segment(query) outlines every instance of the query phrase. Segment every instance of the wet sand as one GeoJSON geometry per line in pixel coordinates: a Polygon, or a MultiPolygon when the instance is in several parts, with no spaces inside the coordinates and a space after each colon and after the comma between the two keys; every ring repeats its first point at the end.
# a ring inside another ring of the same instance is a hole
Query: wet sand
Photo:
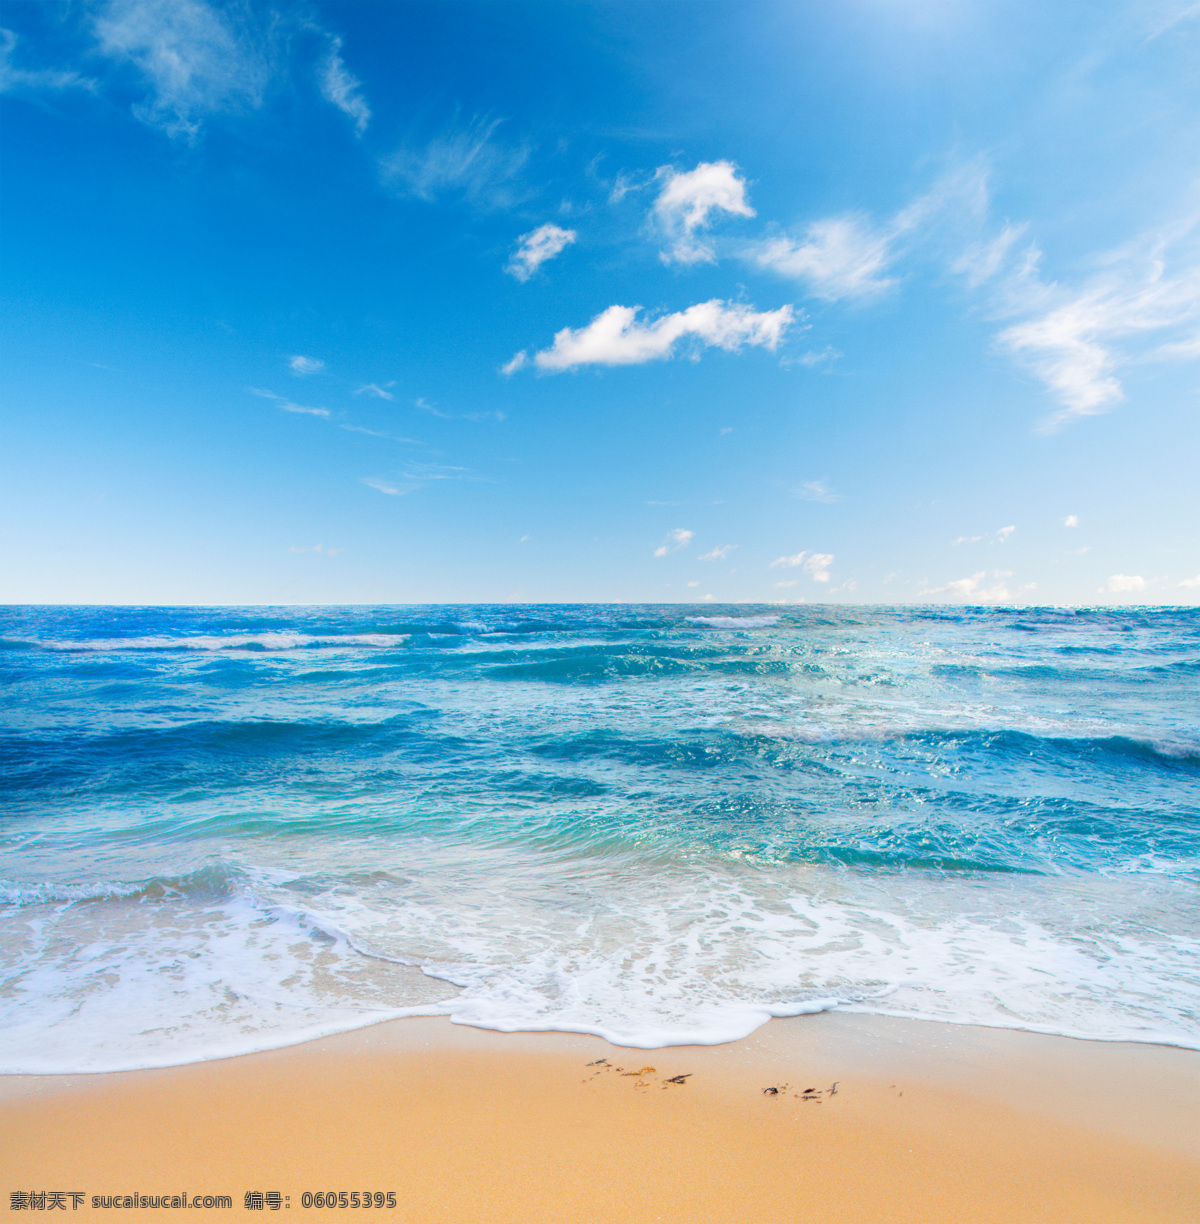
{"type": "MultiPolygon", "coordinates": [[[[729,1224],[828,1220],[843,1224],[973,1224],[1195,1221],[1200,1219],[1200,1053],[1159,1046],[1081,1041],[1025,1033],[838,1013],[772,1021],[746,1040],[721,1046],[630,1051],[584,1035],[481,1032],[439,1019],[401,1020],[281,1050],[202,1064],[115,1074],[0,1078],[0,1211],[11,1215],[12,1191],[82,1191],[76,1218],[113,1219],[113,1211],[91,1206],[92,1195],[230,1195],[233,1208],[183,1212],[186,1219],[263,1219],[277,1213],[245,1209],[246,1191],[280,1192],[282,1220],[381,1218],[461,1224],[595,1224],[660,1221],[729,1224]],[[329,1191],[395,1193],[396,1209],[304,1208],[302,1194],[329,1191]]],[[[172,1210],[120,1210],[115,1219],[171,1219],[172,1210]]]]}

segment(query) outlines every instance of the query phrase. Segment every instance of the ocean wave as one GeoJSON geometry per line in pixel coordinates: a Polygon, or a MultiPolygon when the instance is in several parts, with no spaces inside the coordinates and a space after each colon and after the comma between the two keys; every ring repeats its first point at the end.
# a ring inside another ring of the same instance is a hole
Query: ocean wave
{"type": "Polygon", "coordinates": [[[691,616],[684,618],[691,623],[707,625],[714,628],[735,629],[746,629],[770,627],[778,624],[781,618],[778,614],[740,617],[724,616],[691,616]]]}

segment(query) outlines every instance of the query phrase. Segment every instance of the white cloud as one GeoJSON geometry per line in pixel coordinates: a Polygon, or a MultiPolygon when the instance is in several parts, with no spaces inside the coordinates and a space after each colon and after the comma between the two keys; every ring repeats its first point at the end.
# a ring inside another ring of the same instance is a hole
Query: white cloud
{"type": "Polygon", "coordinates": [[[998,235],[969,245],[951,264],[951,271],[963,276],[971,289],[977,288],[997,275],[1008,261],[1015,243],[1022,237],[1028,228],[1026,224],[1016,225],[1006,221],[998,235]]]}
{"type": "MultiPolygon", "coordinates": [[[[774,351],[795,314],[789,304],[774,311],[758,312],[751,307],[713,300],[643,323],[636,321],[641,308],[613,305],[581,329],[564,328],[555,335],[553,347],[535,353],[533,361],[541,370],[562,371],[588,364],[614,365],[637,364],[670,357],[678,341],[692,336],[706,345],[738,352],[743,345],[762,346],[774,351]]],[[[526,363],[519,353],[503,370],[509,374],[526,363]]]]}
{"type": "Polygon", "coordinates": [[[699,556],[699,561],[708,561],[725,560],[730,552],[737,548],[737,545],[726,545],[715,547],[707,553],[699,556]]]}
{"type": "Polygon", "coordinates": [[[799,242],[787,237],[770,238],[751,251],[754,262],[781,275],[807,281],[811,294],[822,299],[863,298],[881,293],[895,282],[883,275],[890,260],[890,235],[871,230],[859,217],[841,217],[816,221],[809,225],[803,241],[799,242]]]}
{"type": "Polygon", "coordinates": [[[1178,585],[1182,588],[1193,589],[1200,588],[1200,575],[1192,578],[1181,581],[1178,585]]]}
{"type": "Polygon", "coordinates": [[[326,418],[330,417],[330,411],[323,407],[312,407],[297,404],[269,390],[251,387],[250,392],[257,396],[275,401],[280,409],[289,413],[309,415],[326,418]]]}
{"type": "Polygon", "coordinates": [[[824,583],[830,581],[830,569],[835,559],[833,554],[810,553],[806,550],[793,555],[779,557],[770,563],[771,568],[790,568],[803,567],[815,581],[824,583]]]}
{"type": "Polygon", "coordinates": [[[426,463],[409,463],[401,473],[405,479],[421,481],[461,479],[470,471],[466,467],[426,463]]]}
{"type": "Polygon", "coordinates": [[[79,76],[76,72],[68,70],[18,68],[14,62],[14,54],[18,40],[16,33],[0,27],[0,93],[42,89],[55,90],[73,88],[95,89],[95,82],[79,76]]]}
{"type": "Polygon", "coordinates": [[[291,413],[309,415],[324,418],[330,418],[330,411],[323,407],[313,407],[296,404],[285,400],[278,403],[281,410],[291,413]]]}
{"type": "Polygon", "coordinates": [[[506,363],[499,367],[499,372],[505,376],[508,377],[525,367],[529,362],[527,351],[523,350],[516,354],[506,363]]]}
{"type": "Polygon", "coordinates": [[[700,239],[699,234],[710,227],[713,214],[720,213],[748,217],[757,215],[745,199],[746,184],[732,163],[725,161],[698,164],[693,171],[679,172],[666,165],[657,171],[663,185],[653,207],[652,216],[669,243],[668,249],[661,252],[662,261],[686,263],[712,262],[716,257],[710,244],[700,239]]]}
{"type": "Polygon", "coordinates": [[[566,246],[577,241],[577,231],[564,229],[552,223],[547,223],[520,237],[518,248],[504,270],[520,281],[527,281],[542,263],[557,256],[566,246]]]}
{"type": "Polygon", "coordinates": [[[686,585],[689,588],[696,588],[701,584],[697,581],[688,581],[686,585]]]}
{"type": "Polygon", "coordinates": [[[487,208],[509,207],[525,195],[519,185],[519,176],[529,156],[528,148],[507,146],[493,138],[502,121],[477,118],[468,124],[450,127],[421,148],[403,147],[381,162],[382,178],[404,193],[431,203],[444,193],[455,193],[475,205],[487,208]]]}
{"type": "Polygon", "coordinates": [[[331,557],[335,556],[346,550],[343,549],[327,547],[319,543],[317,545],[305,548],[294,546],[289,546],[288,552],[295,554],[302,554],[309,553],[320,554],[331,557]]]}
{"type": "Polygon", "coordinates": [[[953,599],[974,603],[987,603],[1004,602],[1011,598],[1010,591],[1001,579],[1011,576],[1010,572],[992,571],[990,576],[993,582],[991,586],[984,586],[989,577],[988,571],[980,571],[969,577],[951,581],[944,586],[931,589],[923,589],[920,593],[927,596],[945,595],[953,599]]]}
{"type": "Polygon", "coordinates": [[[794,490],[794,496],[803,500],[832,504],[842,500],[841,496],[832,490],[823,479],[805,482],[794,490]]]}
{"type": "Polygon", "coordinates": [[[1146,588],[1147,582],[1144,577],[1135,575],[1115,574],[1110,577],[1104,586],[1100,588],[1098,593],[1105,594],[1140,592],[1146,588]]]}
{"type": "Polygon", "coordinates": [[[998,345],[1024,363],[1062,406],[1045,425],[1051,430],[1082,417],[1107,412],[1125,397],[1119,371],[1135,362],[1187,360],[1200,356],[1200,215],[1190,215],[1175,224],[1144,233],[1123,246],[1092,258],[1093,273],[1074,286],[1043,279],[1039,268],[1043,253],[1031,244],[1015,254],[992,288],[995,316],[1020,319],[999,331],[998,345]]]}
{"type": "Polygon", "coordinates": [[[694,537],[694,532],[686,529],[674,529],[668,533],[663,542],[654,552],[655,557],[665,556],[669,553],[686,547],[694,537]]]}
{"type": "Polygon", "coordinates": [[[821,351],[809,350],[794,360],[799,364],[811,368],[827,364],[831,366],[845,354],[828,345],[821,351]]]}
{"type": "Polygon", "coordinates": [[[203,0],[108,0],[93,23],[101,52],[113,59],[130,63],[138,69],[151,90],[149,98],[132,108],[139,119],[172,135],[195,139],[205,115],[261,103],[269,74],[268,61],[248,30],[235,28],[233,11],[220,11],[203,0]]]}
{"type": "Polygon", "coordinates": [[[325,361],[301,355],[294,355],[288,359],[289,367],[294,374],[301,375],[308,375],[319,371],[325,367],[325,361]]]}
{"type": "Polygon", "coordinates": [[[1016,530],[1016,525],[1010,525],[999,529],[995,533],[995,540],[999,543],[1005,543],[1016,530]]]}
{"type": "Polygon", "coordinates": [[[1073,528],[1079,526],[1079,517],[1073,513],[1064,518],[1064,526],[1068,528],[1073,528]]]}
{"type": "Polygon", "coordinates": [[[339,426],[344,430],[398,443],[422,446],[426,445],[418,440],[406,437],[393,435],[356,425],[343,423],[339,426]]]}
{"type": "Polygon", "coordinates": [[[418,486],[398,486],[378,478],[364,477],[360,482],[367,486],[389,496],[402,496],[411,492],[418,486]]]}
{"type": "Polygon", "coordinates": [[[331,37],[329,50],[319,69],[319,79],[322,95],[354,121],[356,132],[361,138],[371,120],[371,110],[361,94],[361,83],[347,68],[341,56],[342,40],[338,37],[331,37]]]}
{"type": "Polygon", "coordinates": [[[356,395],[366,394],[376,398],[379,398],[390,401],[394,399],[393,393],[387,389],[395,385],[394,381],[382,386],[375,383],[370,383],[357,388],[352,392],[356,395]]]}
{"type": "Polygon", "coordinates": [[[973,543],[981,541],[983,537],[980,535],[972,536],[960,536],[951,541],[952,546],[956,546],[969,543],[973,543]]]}
{"type": "Polygon", "coordinates": [[[743,254],[761,267],[804,281],[812,295],[826,300],[865,299],[881,294],[896,282],[886,274],[893,263],[917,241],[956,227],[962,218],[978,217],[987,206],[987,172],[979,161],[955,168],[881,226],[858,214],[822,218],[809,223],[800,239],[782,234],[748,246],[743,254]]]}

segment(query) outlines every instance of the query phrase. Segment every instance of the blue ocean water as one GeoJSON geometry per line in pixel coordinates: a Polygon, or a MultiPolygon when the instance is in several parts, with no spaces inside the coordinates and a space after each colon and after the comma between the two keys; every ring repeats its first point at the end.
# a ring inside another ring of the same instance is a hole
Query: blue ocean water
{"type": "Polygon", "coordinates": [[[214,608],[0,608],[0,1029],[0,1070],[30,1072],[97,1070],[178,1063],[280,1045],[398,1015],[441,1014],[488,1028],[585,1031],[637,1046],[732,1040],[771,1017],[836,1008],[1200,1047],[1200,611],[670,606],[214,608]]]}

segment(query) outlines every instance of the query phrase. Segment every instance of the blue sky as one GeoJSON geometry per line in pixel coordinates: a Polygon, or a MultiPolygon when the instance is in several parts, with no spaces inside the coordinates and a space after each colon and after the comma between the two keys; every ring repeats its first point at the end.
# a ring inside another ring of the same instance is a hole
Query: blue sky
{"type": "Polygon", "coordinates": [[[0,8],[3,210],[0,598],[8,602],[201,603],[548,601],[1200,603],[1200,82],[1200,3],[853,0],[831,3],[218,3],[213,0],[28,1],[0,8]]]}

